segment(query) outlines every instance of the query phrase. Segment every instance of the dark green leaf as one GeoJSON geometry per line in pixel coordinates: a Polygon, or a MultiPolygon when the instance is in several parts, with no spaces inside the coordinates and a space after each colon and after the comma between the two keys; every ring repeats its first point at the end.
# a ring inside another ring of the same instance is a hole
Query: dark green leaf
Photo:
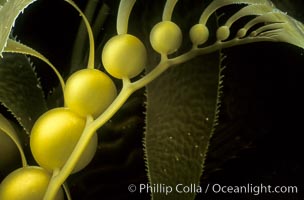
{"type": "Polygon", "coordinates": [[[220,63],[221,59],[218,53],[210,55],[196,58],[180,66],[177,66],[167,71],[163,75],[147,86],[147,116],[146,121],[147,125],[145,139],[145,148],[150,182],[151,186],[163,184],[173,188],[172,193],[167,196],[164,192],[152,192],[153,199],[194,199],[195,195],[195,191],[186,193],[177,193],[174,188],[179,184],[190,187],[191,184],[195,184],[199,190],[199,181],[203,171],[204,160],[205,160],[209,142],[212,135],[217,112],[219,92],[220,74],[220,63]]]}
{"type": "Polygon", "coordinates": [[[43,96],[43,92],[31,65],[27,57],[23,55],[15,54],[4,54],[4,58],[0,60],[0,101],[4,106],[8,108],[10,112],[14,115],[23,128],[29,133],[35,121],[42,113],[46,111],[46,105],[43,96]]]}

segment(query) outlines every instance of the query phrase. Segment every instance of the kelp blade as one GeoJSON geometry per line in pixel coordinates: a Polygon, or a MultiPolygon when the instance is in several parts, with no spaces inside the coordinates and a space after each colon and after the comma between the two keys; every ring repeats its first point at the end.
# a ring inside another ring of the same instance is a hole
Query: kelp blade
{"type": "Polygon", "coordinates": [[[36,0],[8,0],[1,6],[3,7],[0,6],[0,50],[0,56],[2,56],[2,52],[4,48],[6,45],[10,33],[12,28],[15,23],[15,21],[21,12],[32,3],[36,0]]]}
{"type": "Polygon", "coordinates": [[[26,56],[18,54],[5,54],[3,58],[0,61],[0,103],[4,105],[15,117],[22,127],[29,133],[35,121],[41,114],[47,110],[45,101],[41,86],[31,65],[31,64],[26,56]]]}
{"type": "Polygon", "coordinates": [[[199,182],[203,171],[203,167],[210,139],[213,132],[218,106],[220,75],[220,63],[221,59],[218,52],[205,56],[201,56],[179,66],[175,66],[167,71],[163,75],[147,86],[147,105],[145,143],[146,162],[150,184],[151,187],[152,199],[158,200],[163,199],[194,199],[196,194],[201,189],[199,182]],[[171,193],[152,191],[157,188],[172,188],[171,193]],[[179,193],[177,189],[181,190],[185,187],[192,187],[195,189],[190,192],[183,192],[179,193]]]}

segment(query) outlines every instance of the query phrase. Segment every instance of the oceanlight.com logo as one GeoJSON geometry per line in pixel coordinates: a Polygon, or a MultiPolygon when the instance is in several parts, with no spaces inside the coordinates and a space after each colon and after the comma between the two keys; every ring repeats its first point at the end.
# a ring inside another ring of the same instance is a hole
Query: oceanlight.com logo
{"type": "MultiPolygon", "coordinates": [[[[266,185],[262,184],[256,185],[248,183],[249,184],[243,185],[233,185],[235,186],[229,185],[231,186],[217,184],[213,184],[210,189],[213,193],[219,193],[238,194],[252,194],[256,196],[262,194],[297,194],[298,192],[298,187],[296,186],[278,186],[266,185]]],[[[207,188],[211,187],[208,183],[207,188]]]]}

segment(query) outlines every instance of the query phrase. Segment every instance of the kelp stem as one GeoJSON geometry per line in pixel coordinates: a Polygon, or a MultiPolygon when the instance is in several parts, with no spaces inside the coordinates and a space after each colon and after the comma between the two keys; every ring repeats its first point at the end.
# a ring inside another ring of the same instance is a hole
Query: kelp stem
{"type": "Polygon", "coordinates": [[[67,2],[75,8],[79,13],[83,19],[87,29],[89,38],[89,47],[90,45],[89,57],[88,61],[87,68],[93,69],[95,65],[95,49],[93,33],[89,22],[84,14],[75,3],[71,0],[64,0],[67,2]]]}
{"type": "Polygon", "coordinates": [[[178,0],[167,0],[164,8],[162,19],[164,21],[171,21],[172,14],[175,6],[178,0]]]}
{"type": "Polygon", "coordinates": [[[133,7],[136,1],[137,0],[121,0],[119,6],[117,17],[117,33],[120,34],[126,34],[128,31],[128,23],[130,14],[133,7]]]}

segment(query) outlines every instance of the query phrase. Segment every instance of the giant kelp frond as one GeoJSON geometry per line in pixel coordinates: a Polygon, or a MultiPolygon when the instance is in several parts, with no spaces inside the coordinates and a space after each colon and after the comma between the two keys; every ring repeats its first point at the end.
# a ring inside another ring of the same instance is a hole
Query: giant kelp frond
{"type": "Polygon", "coordinates": [[[268,37],[274,39],[275,41],[282,42],[290,43],[291,44],[299,47],[304,48],[304,25],[300,22],[291,17],[284,13],[278,10],[273,11],[273,12],[257,17],[249,22],[245,27],[247,29],[251,27],[256,24],[263,22],[265,25],[259,28],[252,32],[252,36],[257,37],[259,36],[264,37],[268,37]]]}
{"type": "MultiPolygon", "coordinates": [[[[179,183],[186,185],[193,183],[198,185],[204,169],[205,160],[208,155],[208,147],[216,125],[220,106],[220,99],[223,77],[222,54],[214,53],[206,57],[201,55],[221,50],[220,49],[243,44],[262,41],[271,42],[286,42],[304,48],[303,25],[299,22],[277,9],[273,3],[267,0],[214,0],[204,9],[197,24],[193,25],[190,30],[190,38],[193,44],[192,49],[185,53],[169,59],[170,63],[184,65],[167,71],[147,86],[146,127],[144,145],[146,164],[150,186],[158,183],[175,186],[179,183]],[[228,6],[235,6],[236,10],[231,15],[231,9],[226,13],[228,6]]],[[[152,192],[152,199],[195,199],[195,194],[181,194],[173,191],[170,195],[152,192]]],[[[168,0],[163,11],[163,20],[170,20],[176,0],[168,0]]]]}
{"type": "Polygon", "coordinates": [[[304,48],[304,25],[300,22],[276,8],[274,4],[267,0],[215,0],[207,6],[200,17],[199,24],[206,26],[209,17],[221,8],[229,5],[238,4],[242,4],[243,7],[230,16],[224,23],[220,25],[217,31],[217,42],[222,42],[220,47],[228,47],[246,43],[261,41],[284,42],[303,48],[304,48]],[[231,35],[231,27],[238,21],[248,16],[253,17],[243,27],[239,27],[235,35],[231,35]]]}
{"type": "Polygon", "coordinates": [[[233,4],[239,4],[258,5],[265,5],[271,7],[274,5],[269,1],[267,0],[214,0],[213,2],[208,5],[208,6],[201,15],[199,23],[204,24],[206,24],[207,21],[212,14],[217,10],[222,7],[233,4]]]}
{"type": "Polygon", "coordinates": [[[267,5],[261,4],[257,4],[259,5],[253,4],[255,5],[249,5],[241,9],[233,15],[226,21],[225,26],[231,27],[234,22],[235,24],[235,22],[243,17],[249,16],[248,15],[249,12],[250,14],[251,15],[258,15],[256,16],[264,15],[264,14],[272,12],[273,8],[267,5]]]}

